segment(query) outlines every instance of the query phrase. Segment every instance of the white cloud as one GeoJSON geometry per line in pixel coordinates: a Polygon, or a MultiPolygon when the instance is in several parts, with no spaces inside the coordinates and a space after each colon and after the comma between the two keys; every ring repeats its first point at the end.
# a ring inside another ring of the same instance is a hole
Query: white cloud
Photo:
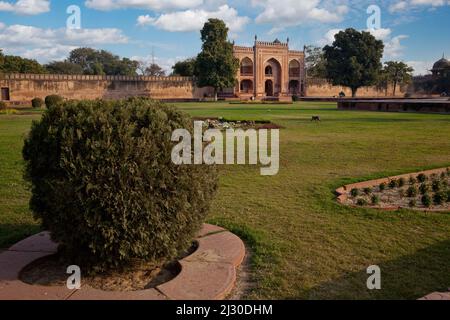
{"type": "Polygon", "coordinates": [[[0,42],[5,53],[21,55],[29,58],[33,58],[43,62],[47,62],[54,59],[60,59],[67,56],[68,53],[76,47],[87,46],[95,47],[99,45],[110,44],[127,43],[128,39],[121,30],[112,28],[96,29],[88,29],[72,30],[63,28],[57,29],[43,29],[32,26],[20,25],[11,25],[0,28],[0,42]]]}
{"type": "Polygon", "coordinates": [[[432,67],[433,66],[433,62],[429,61],[407,61],[406,64],[414,68],[414,72],[412,73],[415,75],[423,75],[430,74],[430,71],[429,71],[432,67]]]}
{"type": "Polygon", "coordinates": [[[318,45],[322,46],[329,45],[333,43],[335,39],[335,35],[341,31],[344,31],[341,29],[331,29],[325,33],[324,37],[317,42],[318,45]]]}
{"type": "Polygon", "coordinates": [[[249,23],[250,19],[244,16],[239,16],[237,10],[226,5],[222,5],[216,11],[209,11],[202,9],[197,9],[173,12],[162,14],[157,17],[153,17],[146,15],[139,16],[137,20],[138,25],[144,26],[145,25],[151,25],[159,29],[174,32],[199,31],[203,26],[206,21],[210,18],[218,18],[223,20],[229,28],[231,32],[238,32],[243,30],[245,26],[249,23]]]}
{"type": "Polygon", "coordinates": [[[193,8],[198,6],[202,4],[204,0],[86,0],[85,5],[90,8],[100,10],[107,11],[117,9],[132,8],[143,9],[147,9],[157,11],[169,10],[182,9],[193,8]]]}
{"type": "Polygon", "coordinates": [[[389,6],[389,10],[391,13],[400,12],[404,12],[413,9],[419,9],[429,7],[435,8],[447,5],[450,5],[450,1],[446,0],[400,0],[389,6]]]}
{"type": "Polygon", "coordinates": [[[275,30],[280,30],[286,27],[298,26],[299,25],[310,22],[333,23],[340,22],[344,19],[349,10],[349,8],[345,5],[338,5],[334,4],[329,6],[321,6],[321,0],[252,0],[251,2],[253,6],[263,8],[262,12],[255,19],[256,23],[264,24],[266,23],[271,24],[275,30]]]}
{"type": "Polygon", "coordinates": [[[12,12],[17,14],[26,15],[36,15],[50,11],[50,0],[18,0],[14,3],[9,1],[0,1],[0,11],[5,11],[12,12]]]}
{"type": "Polygon", "coordinates": [[[388,41],[385,41],[384,57],[387,58],[397,58],[402,56],[404,52],[403,53],[404,47],[401,43],[401,40],[408,38],[408,36],[406,35],[400,35],[392,38],[388,41]]]}

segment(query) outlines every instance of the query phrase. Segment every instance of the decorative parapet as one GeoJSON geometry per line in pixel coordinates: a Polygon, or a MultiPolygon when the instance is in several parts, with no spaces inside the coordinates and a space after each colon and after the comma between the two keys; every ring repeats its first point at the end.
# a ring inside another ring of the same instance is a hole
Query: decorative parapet
{"type": "Polygon", "coordinates": [[[288,43],[282,43],[270,42],[260,41],[256,41],[256,45],[258,46],[262,46],[279,47],[288,47],[288,43]]]}
{"type": "Polygon", "coordinates": [[[236,53],[236,51],[241,51],[252,52],[254,51],[253,47],[236,46],[235,46],[234,45],[233,49],[236,53]]]}
{"type": "Polygon", "coordinates": [[[43,80],[62,81],[66,80],[81,81],[159,81],[176,82],[180,82],[193,81],[192,77],[171,76],[167,77],[145,76],[119,76],[97,75],[74,75],[52,74],[20,74],[16,73],[12,74],[0,74],[0,80],[43,80]]]}

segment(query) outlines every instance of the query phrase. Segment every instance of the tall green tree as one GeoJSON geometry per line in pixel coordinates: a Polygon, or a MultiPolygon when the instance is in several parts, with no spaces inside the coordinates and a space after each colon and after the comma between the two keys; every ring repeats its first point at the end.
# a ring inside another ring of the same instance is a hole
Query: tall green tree
{"type": "Polygon", "coordinates": [[[324,56],[326,60],[326,72],[327,78],[335,85],[342,85],[351,88],[353,97],[355,97],[358,89],[364,86],[368,86],[376,84],[379,73],[382,68],[381,59],[383,54],[384,46],[383,42],[377,39],[368,32],[364,31],[360,32],[354,29],[350,28],[336,34],[333,44],[324,47],[324,56]]]}
{"type": "Polygon", "coordinates": [[[233,56],[233,44],[227,40],[228,34],[228,29],[226,25],[222,20],[216,19],[209,19],[205,24],[201,31],[202,51],[197,57],[195,65],[195,74],[198,86],[202,87],[209,86],[214,88],[214,95],[216,101],[218,91],[224,88],[235,87],[237,72],[239,68],[239,60],[233,56]]]}
{"type": "Polygon", "coordinates": [[[393,61],[386,62],[382,71],[382,76],[385,80],[387,88],[389,84],[393,84],[393,97],[396,93],[396,89],[399,84],[405,84],[409,83],[412,79],[412,72],[414,72],[414,69],[403,62],[393,61]]]}
{"type": "Polygon", "coordinates": [[[176,62],[174,66],[172,67],[174,76],[175,75],[189,77],[195,76],[194,75],[194,74],[196,59],[194,58],[190,58],[185,60],[176,62]]]}
{"type": "Polygon", "coordinates": [[[319,47],[311,45],[305,46],[305,62],[307,73],[309,77],[320,78],[326,78],[327,73],[326,72],[326,61],[324,57],[323,49],[319,47]]]}

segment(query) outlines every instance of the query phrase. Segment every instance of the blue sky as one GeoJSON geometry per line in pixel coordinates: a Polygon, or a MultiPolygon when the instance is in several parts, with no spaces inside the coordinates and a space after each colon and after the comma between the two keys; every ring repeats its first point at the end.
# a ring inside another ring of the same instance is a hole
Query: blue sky
{"type": "Polygon", "coordinates": [[[46,62],[65,58],[70,50],[82,46],[108,49],[117,54],[147,62],[151,61],[153,51],[157,62],[168,71],[175,61],[196,55],[200,49],[199,30],[207,18],[216,17],[225,20],[230,29],[230,39],[241,45],[252,45],[256,33],[261,40],[285,39],[289,36],[291,48],[300,49],[305,45],[312,44],[321,46],[331,42],[336,31],[350,27],[362,30],[368,29],[367,21],[370,15],[366,10],[371,4],[380,7],[380,24],[370,28],[371,32],[386,43],[385,60],[402,60],[412,65],[416,70],[416,74],[425,73],[444,52],[450,57],[450,0],[386,0],[382,1],[348,0],[251,0],[244,1],[204,0],[0,0],[0,47],[8,54],[16,54],[46,62]],[[81,13],[81,29],[66,29],[66,22],[70,15],[65,12],[70,5],[79,6],[81,13]]]}

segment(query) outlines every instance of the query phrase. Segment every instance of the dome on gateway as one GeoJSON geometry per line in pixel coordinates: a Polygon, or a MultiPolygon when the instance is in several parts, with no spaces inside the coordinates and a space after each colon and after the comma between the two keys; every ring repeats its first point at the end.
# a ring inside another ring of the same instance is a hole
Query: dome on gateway
{"type": "Polygon", "coordinates": [[[440,69],[446,69],[450,68],[450,61],[448,60],[443,57],[443,58],[439,60],[433,65],[433,69],[435,70],[440,69]]]}

